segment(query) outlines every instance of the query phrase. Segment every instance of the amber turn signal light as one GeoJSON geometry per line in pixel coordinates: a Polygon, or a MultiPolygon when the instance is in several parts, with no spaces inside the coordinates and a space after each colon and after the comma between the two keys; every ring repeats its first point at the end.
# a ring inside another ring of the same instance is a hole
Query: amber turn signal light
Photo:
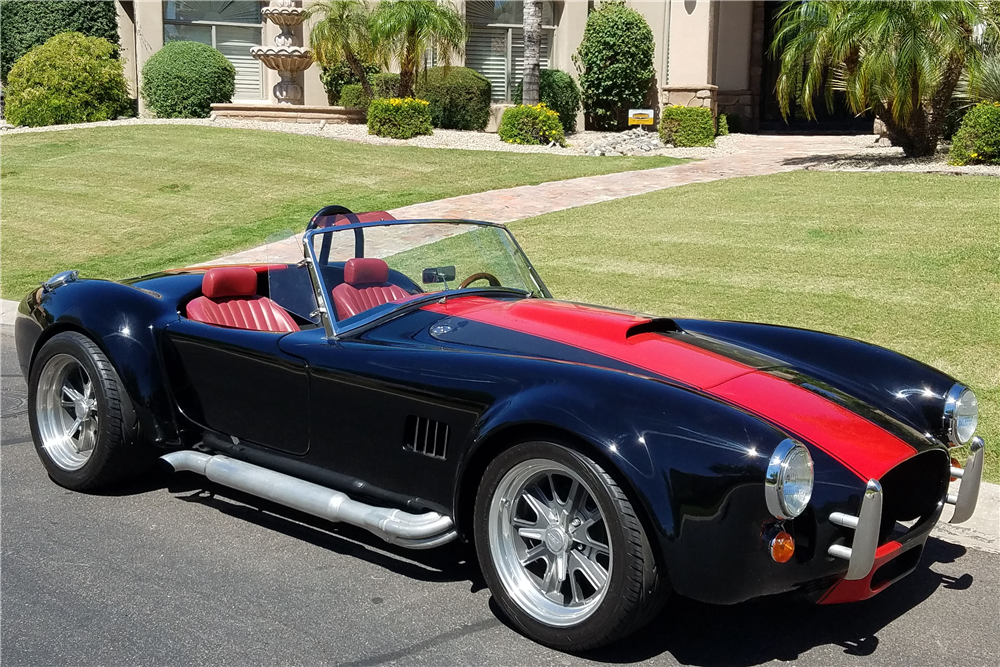
{"type": "Polygon", "coordinates": [[[782,563],[788,562],[792,558],[795,548],[794,538],[787,532],[781,531],[770,540],[770,549],[772,558],[775,562],[782,563]]]}

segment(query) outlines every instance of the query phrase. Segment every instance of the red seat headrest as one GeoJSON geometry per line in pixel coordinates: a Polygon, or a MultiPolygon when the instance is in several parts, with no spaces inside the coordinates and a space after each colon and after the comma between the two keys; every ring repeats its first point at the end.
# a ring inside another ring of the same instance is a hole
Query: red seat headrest
{"type": "Polygon", "coordinates": [[[344,274],[344,281],[350,285],[369,284],[379,284],[387,282],[389,268],[384,260],[373,258],[355,258],[349,260],[345,263],[344,274]]]}
{"type": "Polygon", "coordinates": [[[202,294],[211,299],[218,298],[255,295],[257,290],[257,273],[251,267],[225,267],[209,269],[204,275],[202,285],[202,294]]]}

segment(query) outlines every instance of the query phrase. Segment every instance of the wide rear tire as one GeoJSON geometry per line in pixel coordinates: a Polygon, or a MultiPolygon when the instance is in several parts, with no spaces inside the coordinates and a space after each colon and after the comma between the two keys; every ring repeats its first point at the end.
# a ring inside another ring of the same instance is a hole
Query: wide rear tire
{"type": "Polygon", "coordinates": [[[46,342],[34,360],[29,375],[29,424],[37,454],[52,479],[66,488],[81,491],[93,490],[121,481],[147,469],[151,460],[139,442],[137,420],[133,407],[117,373],[106,356],[92,340],[77,332],[62,332],[46,342]]]}
{"type": "Polygon", "coordinates": [[[639,629],[662,607],[667,591],[646,533],[630,501],[610,475],[591,459],[562,445],[550,442],[525,442],[501,453],[487,468],[477,494],[475,512],[475,539],[479,562],[494,599],[509,618],[524,634],[540,643],[564,651],[583,651],[611,643],[639,629]]]}

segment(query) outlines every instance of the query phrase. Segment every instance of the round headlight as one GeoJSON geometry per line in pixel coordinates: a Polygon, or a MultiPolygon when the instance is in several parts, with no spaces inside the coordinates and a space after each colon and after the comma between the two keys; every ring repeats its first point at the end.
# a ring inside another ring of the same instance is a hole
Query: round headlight
{"type": "Polygon", "coordinates": [[[787,438],[779,444],[770,458],[765,481],[765,495],[768,509],[776,518],[783,519],[795,518],[805,510],[811,498],[814,481],[813,462],[807,449],[804,445],[787,438]]]}
{"type": "Polygon", "coordinates": [[[955,384],[946,397],[944,412],[945,427],[952,445],[963,445],[969,442],[975,433],[978,423],[978,400],[973,391],[961,385],[955,384]]]}

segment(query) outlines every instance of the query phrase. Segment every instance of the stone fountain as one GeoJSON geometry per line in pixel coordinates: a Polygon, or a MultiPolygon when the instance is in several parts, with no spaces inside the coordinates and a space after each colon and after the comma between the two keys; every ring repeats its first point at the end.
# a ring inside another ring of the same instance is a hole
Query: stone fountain
{"type": "Polygon", "coordinates": [[[294,6],[292,0],[277,0],[276,5],[262,8],[261,13],[266,20],[280,27],[281,31],[274,39],[274,46],[266,46],[253,47],[250,52],[252,57],[262,62],[265,67],[278,72],[280,80],[273,88],[273,94],[280,104],[302,104],[303,89],[295,80],[296,73],[307,70],[313,61],[312,51],[302,46],[294,45],[295,38],[292,29],[302,23],[306,17],[304,8],[294,6]]]}
{"type": "Polygon", "coordinates": [[[270,5],[260,10],[264,19],[280,27],[280,32],[274,37],[273,46],[255,46],[250,49],[250,55],[269,69],[277,72],[281,80],[272,87],[272,95],[277,104],[257,103],[212,104],[213,117],[223,117],[288,122],[318,122],[322,126],[328,123],[365,123],[365,116],[363,110],[326,106],[307,106],[303,104],[304,95],[301,73],[306,71],[314,63],[311,49],[295,44],[297,38],[293,31],[296,26],[300,26],[306,18],[306,10],[291,0],[273,0],[270,5]]]}

